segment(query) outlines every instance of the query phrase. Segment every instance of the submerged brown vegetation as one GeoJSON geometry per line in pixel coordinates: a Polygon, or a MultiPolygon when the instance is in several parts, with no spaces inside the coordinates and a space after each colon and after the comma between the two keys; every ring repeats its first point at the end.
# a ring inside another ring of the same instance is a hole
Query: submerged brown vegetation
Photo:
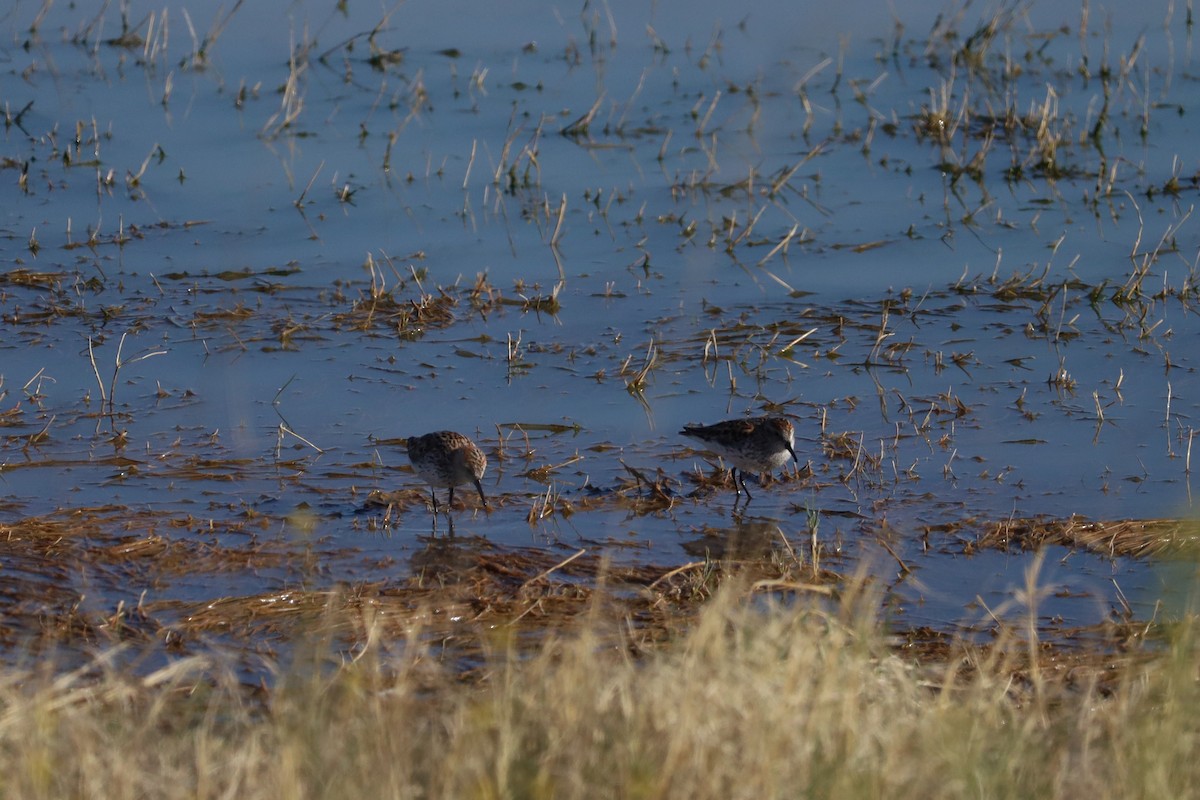
{"type": "MultiPolygon", "coordinates": [[[[684,548],[696,560],[668,565],[612,563],[600,543],[579,548],[504,548],[477,536],[431,535],[403,569],[371,563],[394,577],[331,582],[320,576],[331,564],[361,561],[353,545],[273,533],[304,522],[252,515],[235,524],[165,516],[112,506],[61,511],[0,526],[8,573],[3,593],[10,603],[0,633],[9,649],[73,660],[97,647],[120,646],[142,658],[157,650],[175,657],[208,655],[213,644],[251,673],[263,647],[274,653],[289,653],[319,630],[337,652],[354,653],[375,641],[403,641],[419,630],[422,643],[436,642],[447,665],[483,664],[495,630],[509,630],[534,646],[549,633],[572,631],[601,619],[618,635],[612,642],[633,656],[651,652],[681,636],[723,586],[738,586],[740,595],[808,607],[813,599],[835,607],[843,596],[879,581],[836,571],[850,564],[843,554],[828,552],[813,528],[810,541],[793,541],[779,526],[764,522],[743,527],[737,537],[726,531],[706,532],[684,548]],[[206,592],[200,586],[238,586],[237,576],[274,574],[277,588],[246,595],[206,592]]],[[[1072,658],[1100,663],[1145,637],[1155,627],[1130,618],[1082,629],[1042,623],[1028,634],[1043,637],[1036,662],[1060,664],[1072,658]]],[[[936,630],[909,624],[902,614],[889,619],[888,633],[895,645],[916,661],[941,664],[963,655],[952,627],[936,630]]],[[[1114,553],[1145,552],[1143,529],[1135,525],[1090,526],[1076,523],[1080,529],[1105,528],[1104,545],[1114,553]]],[[[1014,630],[1012,619],[993,618],[975,630],[1003,640],[1014,630]]],[[[1046,543],[1057,533],[1056,525],[1025,524],[1023,533],[1038,529],[1046,543]]],[[[990,546],[999,526],[982,526],[977,546],[990,546]]],[[[967,649],[985,653],[992,648],[975,643],[967,649]]]]}
{"type": "Polygon", "coordinates": [[[1191,553],[1195,554],[1200,543],[1200,528],[1195,520],[1168,519],[1093,521],[1076,516],[1065,519],[1018,519],[999,521],[987,524],[978,535],[977,546],[1004,549],[1014,547],[1035,551],[1045,545],[1058,545],[1089,550],[1111,557],[1128,556],[1149,558],[1191,553]]]}
{"type": "Polygon", "coordinates": [[[761,564],[691,565],[671,571],[611,570],[581,552],[553,563],[544,553],[471,554],[449,565],[435,556],[419,585],[304,591],[190,606],[196,630],[253,630],[259,657],[272,666],[271,682],[247,686],[227,653],[212,648],[127,669],[130,644],[101,648],[73,665],[21,661],[0,671],[0,738],[6,796],[309,797],[530,797],[960,797],[965,794],[1083,798],[1186,794],[1199,776],[1193,756],[1200,655],[1191,618],[1115,649],[1084,651],[1038,639],[1035,607],[1026,624],[1003,629],[987,644],[888,629],[877,617],[880,597],[868,582],[800,571],[787,579],[764,578],[761,564]],[[285,630],[296,643],[286,656],[275,655],[261,643],[285,630]]]}

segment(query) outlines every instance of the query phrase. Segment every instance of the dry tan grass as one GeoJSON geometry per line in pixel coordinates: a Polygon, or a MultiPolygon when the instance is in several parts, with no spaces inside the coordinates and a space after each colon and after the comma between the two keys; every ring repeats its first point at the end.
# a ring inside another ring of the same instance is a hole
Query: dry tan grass
{"type": "Polygon", "coordinates": [[[0,779],[5,797],[675,797],[718,798],[825,797],[1185,797],[1200,776],[1194,749],[1200,732],[1194,623],[1181,624],[1162,649],[1075,666],[1074,681],[1063,681],[1035,657],[1040,646],[1013,639],[990,648],[948,647],[943,662],[921,665],[887,642],[872,612],[879,598],[851,589],[837,606],[763,600],[734,579],[709,602],[688,630],[652,652],[632,657],[630,621],[605,612],[600,602],[574,626],[528,645],[519,626],[494,624],[470,672],[445,655],[445,641],[411,617],[407,632],[370,621],[364,646],[342,659],[331,659],[322,611],[313,607],[309,642],[269,688],[246,689],[216,656],[191,656],[136,677],[117,667],[120,651],[101,652],[88,666],[64,674],[39,664],[0,669],[0,779]]]}

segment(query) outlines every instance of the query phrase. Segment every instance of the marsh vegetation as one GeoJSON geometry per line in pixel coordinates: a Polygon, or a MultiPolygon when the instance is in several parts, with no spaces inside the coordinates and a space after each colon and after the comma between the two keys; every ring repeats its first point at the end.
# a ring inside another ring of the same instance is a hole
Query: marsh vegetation
{"type": "Polygon", "coordinates": [[[1176,795],[1193,780],[1195,525],[1191,524],[1198,284],[1192,110],[1197,105],[1191,5],[963,4],[897,17],[866,0],[835,11],[768,2],[735,19],[705,2],[630,9],[590,0],[570,9],[533,3],[390,8],[112,3],[93,10],[23,1],[0,19],[2,69],[0,427],[3,743],[13,796],[366,794],[591,796],[609,781],[625,796],[1176,795]],[[737,504],[726,466],[674,435],[684,424],[769,412],[793,420],[799,461],[737,504]],[[405,437],[447,427],[469,433],[487,453],[489,510],[459,499],[450,531],[432,529],[427,492],[405,463],[405,437]]]}

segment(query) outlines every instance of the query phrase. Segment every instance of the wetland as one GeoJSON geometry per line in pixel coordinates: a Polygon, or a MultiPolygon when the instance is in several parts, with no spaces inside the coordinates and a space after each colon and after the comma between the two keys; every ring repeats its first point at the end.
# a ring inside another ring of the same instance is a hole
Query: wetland
{"type": "Polygon", "coordinates": [[[1039,673],[1069,675],[1062,692],[1112,692],[1189,618],[1196,575],[1192,453],[1200,386],[1196,371],[1199,170],[1191,121],[1199,95],[1191,4],[960,3],[919,10],[862,0],[828,9],[770,1],[733,9],[714,3],[397,3],[61,4],[19,1],[1,16],[0,273],[0,658],[16,670],[42,660],[81,682],[119,672],[175,687],[201,658],[265,704],[290,663],[376,664],[370,681],[437,683],[411,665],[436,661],[444,681],[482,684],[585,623],[607,620],[592,646],[646,659],[705,627],[704,609],[732,592],[752,608],[840,617],[849,608],[878,623],[879,648],[927,668],[973,653],[963,673],[1016,675],[1041,699],[1039,673]],[[686,424],[764,414],[790,418],[799,459],[741,500],[719,461],[676,433],[686,424]],[[403,449],[407,437],[445,428],[467,433],[487,454],[487,510],[466,490],[439,520],[403,449]]]}

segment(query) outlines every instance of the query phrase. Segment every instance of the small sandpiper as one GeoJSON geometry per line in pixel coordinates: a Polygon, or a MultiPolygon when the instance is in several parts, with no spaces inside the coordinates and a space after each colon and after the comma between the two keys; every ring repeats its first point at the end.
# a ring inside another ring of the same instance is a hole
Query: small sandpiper
{"type": "Polygon", "coordinates": [[[409,459],[418,476],[430,485],[434,514],[439,510],[435,487],[447,487],[449,491],[449,503],[452,508],[455,486],[473,482],[478,491],[484,507],[489,508],[481,483],[487,464],[487,458],[477,445],[466,436],[452,431],[438,431],[419,436],[409,437],[406,442],[409,459]]]}
{"type": "Polygon", "coordinates": [[[798,460],[794,448],[794,428],[790,421],[781,417],[758,417],[724,421],[707,426],[695,425],[685,426],[679,433],[703,444],[704,448],[732,463],[731,472],[736,494],[745,489],[747,500],[753,499],[744,479],[744,471],[757,472],[761,483],[761,473],[776,470],[785,464],[789,456],[798,464],[798,460]]]}

